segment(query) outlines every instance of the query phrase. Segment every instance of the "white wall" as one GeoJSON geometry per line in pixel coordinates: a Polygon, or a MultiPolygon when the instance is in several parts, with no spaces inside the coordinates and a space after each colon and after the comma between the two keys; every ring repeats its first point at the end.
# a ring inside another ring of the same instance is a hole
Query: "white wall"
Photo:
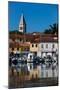
{"type": "Polygon", "coordinates": [[[47,42],[45,43],[39,43],[38,48],[39,51],[52,51],[52,45],[54,44],[54,49],[53,50],[59,49],[58,48],[58,43],[52,43],[48,42],[48,43],[47,42]],[[48,48],[46,48],[46,43],[47,45],[48,44],[48,48]],[[43,44],[43,48],[40,46],[43,44]]]}
{"type": "Polygon", "coordinates": [[[52,42],[53,43],[48,42],[44,43],[43,42],[38,44],[38,49],[37,56],[41,56],[41,52],[49,52],[47,53],[58,50],[58,43],[52,42]],[[48,44],[48,48],[46,48],[46,44],[48,44]],[[43,44],[43,48],[41,47],[42,45],[43,44]],[[54,43],[54,47],[53,49],[53,45],[54,43]]]}

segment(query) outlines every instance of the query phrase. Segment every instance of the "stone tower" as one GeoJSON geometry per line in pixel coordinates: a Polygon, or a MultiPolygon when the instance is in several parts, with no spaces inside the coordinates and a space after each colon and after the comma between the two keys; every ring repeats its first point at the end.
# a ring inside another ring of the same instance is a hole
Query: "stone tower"
{"type": "Polygon", "coordinates": [[[23,14],[22,14],[20,19],[19,28],[19,32],[24,33],[26,33],[26,25],[25,20],[23,14]]]}

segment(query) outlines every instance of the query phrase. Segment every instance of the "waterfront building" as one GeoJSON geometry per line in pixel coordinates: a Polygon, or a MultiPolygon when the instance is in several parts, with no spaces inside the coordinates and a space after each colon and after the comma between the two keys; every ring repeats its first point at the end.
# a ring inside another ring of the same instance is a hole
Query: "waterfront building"
{"type": "Polygon", "coordinates": [[[46,57],[48,55],[52,56],[56,54],[58,50],[58,39],[57,35],[47,34],[42,34],[41,36],[40,34],[40,39],[38,47],[38,51],[37,55],[41,57],[46,57]]]}

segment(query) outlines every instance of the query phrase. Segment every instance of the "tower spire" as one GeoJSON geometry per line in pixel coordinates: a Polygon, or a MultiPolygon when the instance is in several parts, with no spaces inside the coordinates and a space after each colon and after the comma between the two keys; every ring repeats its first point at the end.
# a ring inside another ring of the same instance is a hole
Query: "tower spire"
{"type": "Polygon", "coordinates": [[[26,32],[26,26],[25,19],[22,13],[20,20],[19,27],[19,32],[24,33],[26,32]]]}

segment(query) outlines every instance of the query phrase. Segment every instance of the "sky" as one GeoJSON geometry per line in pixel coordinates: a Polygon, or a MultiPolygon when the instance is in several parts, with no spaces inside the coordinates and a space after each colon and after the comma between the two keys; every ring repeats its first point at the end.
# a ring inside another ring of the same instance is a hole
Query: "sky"
{"type": "Polygon", "coordinates": [[[20,19],[22,14],[23,14],[25,19],[26,25],[26,31],[29,32],[43,32],[44,30],[49,28],[49,25],[53,25],[53,24],[58,22],[58,5],[56,4],[43,4],[39,3],[35,4],[37,3],[33,3],[19,2],[10,2],[12,1],[8,2],[8,27],[9,31],[11,31],[18,30],[19,26],[20,19]]]}

